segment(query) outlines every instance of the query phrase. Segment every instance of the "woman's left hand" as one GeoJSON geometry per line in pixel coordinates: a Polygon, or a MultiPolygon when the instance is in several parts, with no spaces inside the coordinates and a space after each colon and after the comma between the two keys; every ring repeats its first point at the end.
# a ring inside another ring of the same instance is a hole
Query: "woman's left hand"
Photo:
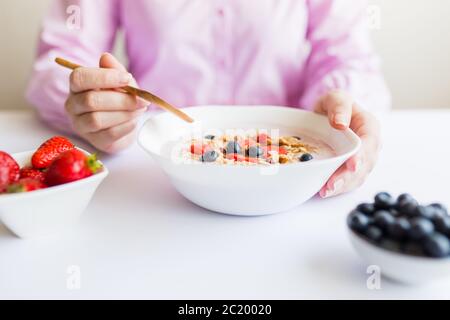
{"type": "Polygon", "coordinates": [[[323,198],[330,197],[353,190],[361,186],[376,164],[381,144],[380,127],[378,120],[370,113],[365,111],[355,104],[353,100],[347,93],[340,91],[332,91],[324,96],[316,103],[314,111],[328,116],[330,124],[335,128],[339,130],[350,128],[361,138],[362,144],[361,148],[358,153],[341,166],[331,177],[318,194],[323,198]]]}

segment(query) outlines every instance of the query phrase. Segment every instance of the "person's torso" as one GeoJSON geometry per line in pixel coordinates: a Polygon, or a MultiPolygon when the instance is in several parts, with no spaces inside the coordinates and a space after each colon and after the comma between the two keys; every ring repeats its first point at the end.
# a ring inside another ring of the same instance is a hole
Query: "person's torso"
{"type": "Polygon", "coordinates": [[[305,39],[308,25],[308,11],[305,1],[297,0],[263,0],[253,1],[231,0],[134,0],[121,2],[121,23],[125,31],[131,70],[142,86],[166,98],[171,102],[181,106],[201,104],[258,104],[297,105],[301,94],[304,66],[310,52],[310,46],[305,39]]]}

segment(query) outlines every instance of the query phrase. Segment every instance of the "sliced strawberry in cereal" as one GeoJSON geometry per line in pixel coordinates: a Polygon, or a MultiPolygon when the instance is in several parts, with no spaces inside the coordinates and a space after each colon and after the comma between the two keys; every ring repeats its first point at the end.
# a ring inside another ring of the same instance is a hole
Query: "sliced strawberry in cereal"
{"type": "Polygon", "coordinates": [[[279,147],[278,152],[278,153],[283,155],[287,155],[287,150],[283,147],[279,147]]]}
{"type": "Polygon", "coordinates": [[[190,152],[193,154],[199,155],[203,155],[209,148],[209,146],[205,144],[199,143],[192,143],[190,147],[190,152]]]}
{"type": "Polygon", "coordinates": [[[285,155],[287,154],[287,150],[283,147],[275,146],[268,146],[267,148],[267,152],[277,152],[279,154],[285,155]]]}
{"type": "Polygon", "coordinates": [[[257,142],[261,144],[267,145],[268,139],[268,135],[264,133],[261,133],[257,135],[257,142]]]}
{"type": "Polygon", "coordinates": [[[251,138],[246,138],[243,143],[244,147],[247,148],[255,146],[257,146],[258,142],[255,140],[251,138]]]}

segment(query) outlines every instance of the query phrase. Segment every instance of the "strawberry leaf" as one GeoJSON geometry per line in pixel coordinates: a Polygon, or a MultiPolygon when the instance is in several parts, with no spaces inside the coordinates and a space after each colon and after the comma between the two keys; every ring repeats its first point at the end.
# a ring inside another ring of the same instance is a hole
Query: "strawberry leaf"
{"type": "Polygon", "coordinates": [[[87,158],[86,161],[87,166],[92,173],[94,174],[96,173],[103,168],[103,166],[97,159],[97,155],[95,154],[93,154],[87,158]]]}

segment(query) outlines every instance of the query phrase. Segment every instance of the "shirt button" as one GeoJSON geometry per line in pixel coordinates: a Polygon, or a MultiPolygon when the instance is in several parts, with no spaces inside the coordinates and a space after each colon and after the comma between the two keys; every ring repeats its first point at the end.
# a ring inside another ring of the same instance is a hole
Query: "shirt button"
{"type": "Polygon", "coordinates": [[[217,14],[221,17],[224,17],[225,13],[223,8],[221,8],[217,10],[217,14]]]}

